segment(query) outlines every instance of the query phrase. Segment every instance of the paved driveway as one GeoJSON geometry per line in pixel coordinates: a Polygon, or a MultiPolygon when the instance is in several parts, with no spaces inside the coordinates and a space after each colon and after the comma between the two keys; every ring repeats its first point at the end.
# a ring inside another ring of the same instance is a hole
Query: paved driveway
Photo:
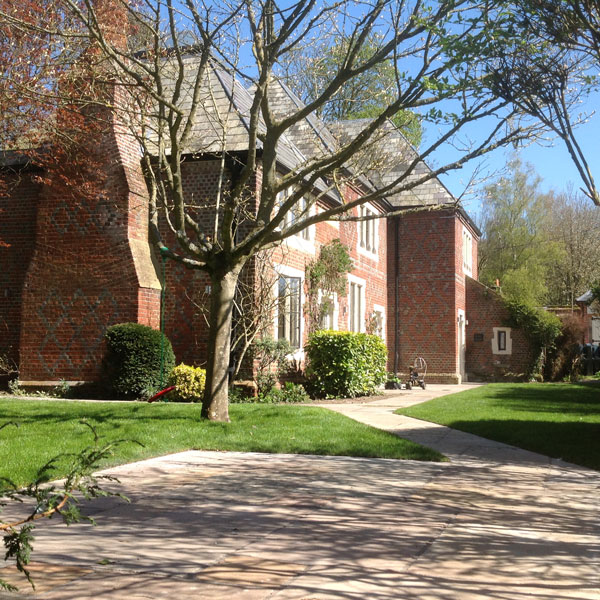
{"type": "Polygon", "coordinates": [[[447,392],[443,385],[390,396],[368,404],[328,405],[332,409],[439,449],[452,459],[447,464],[375,459],[209,452],[186,452],[111,469],[120,478],[131,505],[104,498],[93,506],[99,526],[54,524],[39,527],[33,570],[39,586],[35,598],[70,600],[88,598],[131,600],[144,598],[253,600],[398,599],[432,600],[461,599],[536,600],[600,599],[600,473],[440,427],[391,414],[394,407],[447,392]]]}

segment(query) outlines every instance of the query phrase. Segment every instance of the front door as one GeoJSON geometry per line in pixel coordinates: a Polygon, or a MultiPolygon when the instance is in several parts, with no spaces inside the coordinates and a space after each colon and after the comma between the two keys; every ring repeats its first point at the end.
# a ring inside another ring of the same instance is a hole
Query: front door
{"type": "Polygon", "coordinates": [[[457,345],[458,367],[461,382],[466,381],[466,372],[465,361],[466,347],[465,324],[466,324],[464,311],[460,310],[458,312],[458,343],[457,345]]]}
{"type": "Polygon", "coordinates": [[[592,319],[592,343],[600,343],[600,317],[595,317],[593,318],[592,319]]]}

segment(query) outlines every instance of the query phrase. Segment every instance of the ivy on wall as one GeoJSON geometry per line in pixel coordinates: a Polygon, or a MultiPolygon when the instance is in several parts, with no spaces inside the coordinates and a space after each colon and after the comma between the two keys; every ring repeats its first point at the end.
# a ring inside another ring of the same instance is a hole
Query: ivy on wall
{"type": "Polygon", "coordinates": [[[347,274],[352,270],[353,264],[347,248],[339,239],[335,239],[320,248],[319,258],[309,262],[306,267],[307,297],[305,312],[308,319],[308,330],[309,334],[319,330],[324,318],[333,308],[333,299],[334,293],[339,297],[347,295],[347,274]]]}
{"type": "Polygon", "coordinates": [[[547,350],[553,347],[556,338],[560,335],[562,326],[559,318],[554,314],[546,311],[531,304],[516,299],[504,299],[504,304],[508,311],[509,315],[505,325],[511,327],[518,328],[523,331],[531,345],[534,359],[530,369],[531,376],[537,378],[541,377],[547,350]]]}

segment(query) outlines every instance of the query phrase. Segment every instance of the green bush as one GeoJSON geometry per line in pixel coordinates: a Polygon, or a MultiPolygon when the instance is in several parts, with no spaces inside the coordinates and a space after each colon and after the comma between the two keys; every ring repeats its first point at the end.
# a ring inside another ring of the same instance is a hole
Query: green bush
{"type": "Polygon", "coordinates": [[[251,355],[254,361],[256,371],[255,380],[259,396],[265,395],[275,387],[280,378],[289,368],[289,363],[287,357],[292,351],[291,347],[288,341],[284,339],[275,340],[267,337],[253,342],[251,349],[251,355]]]}
{"type": "Polygon", "coordinates": [[[545,364],[546,352],[554,348],[556,339],[561,334],[561,320],[554,314],[522,301],[509,299],[504,301],[510,315],[505,324],[510,327],[520,328],[527,338],[531,346],[533,360],[529,368],[531,378],[538,380],[543,380],[543,371],[545,364]]]}
{"type": "Polygon", "coordinates": [[[509,313],[508,326],[521,328],[536,350],[546,347],[551,347],[561,332],[561,320],[554,314],[527,303],[516,300],[505,300],[505,305],[509,313]]]}
{"type": "Polygon", "coordinates": [[[110,388],[111,393],[124,398],[139,398],[149,396],[161,387],[161,366],[166,379],[166,375],[174,368],[175,358],[170,341],[161,332],[137,323],[124,323],[109,327],[106,332],[107,349],[104,361],[104,376],[110,388]]]}
{"type": "Polygon", "coordinates": [[[270,390],[255,397],[243,394],[239,388],[234,388],[229,391],[229,404],[240,403],[271,404],[292,403],[302,403],[309,402],[310,398],[302,385],[290,382],[286,382],[281,389],[273,387],[270,390]]]}
{"type": "Polygon", "coordinates": [[[169,400],[184,402],[201,402],[205,387],[206,375],[206,370],[198,367],[189,366],[182,363],[171,370],[168,381],[168,386],[175,386],[176,389],[169,393],[169,400]]]}
{"type": "Polygon", "coordinates": [[[324,398],[337,397],[353,397],[373,394],[377,387],[386,381],[387,348],[378,336],[361,333],[328,331],[317,331],[310,336],[306,348],[308,363],[307,369],[308,391],[314,397],[324,398]]]}

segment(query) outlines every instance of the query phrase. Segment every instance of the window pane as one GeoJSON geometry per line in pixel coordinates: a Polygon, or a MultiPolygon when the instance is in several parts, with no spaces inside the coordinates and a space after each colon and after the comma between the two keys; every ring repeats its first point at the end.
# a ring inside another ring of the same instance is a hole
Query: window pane
{"type": "Polygon", "coordinates": [[[498,331],[498,350],[502,351],[506,350],[506,332],[504,331],[498,331]]]}
{"type": "Polygon", "coordinates": [[[349,325],[350,331],[357,332],[361,331],[362,301],[362,286],[355,283],[350,283],[350,289],[349,306],[350,314],[349,325]]]}
{"type": "Polygon", "coordinates": [[[279,300],[278,321],[278,338],[287,340],[293,348],[300,348],[301,307],[300,286],[301,278],[280,276],[279,280],[278,293],[279,300]]]}
{"type": "Polygon", "coordinates": [[[279,277],[278,296],[279,300],[278,305],[278,339],[286,339],[286,302],[287,292],[286,277],[279,277]]]}
{"type": "Polygon", "coordinates": [[[289,296],[289,312],[290,328],[288,340],[293,348],[300,348],[300,278],[289,278],[289,288],[288,292],[289,296]]]}

